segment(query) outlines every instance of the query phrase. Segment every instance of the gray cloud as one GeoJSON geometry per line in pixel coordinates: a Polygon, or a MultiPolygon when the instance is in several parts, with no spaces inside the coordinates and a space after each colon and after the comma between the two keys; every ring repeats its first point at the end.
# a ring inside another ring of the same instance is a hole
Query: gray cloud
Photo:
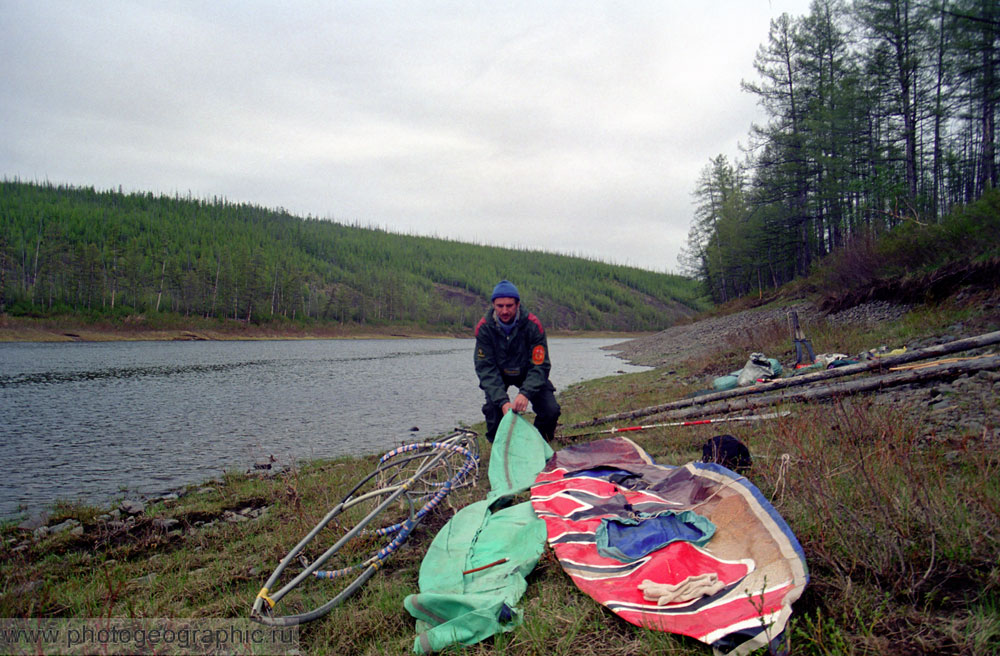
{"type": "Polygon", "coordinates": [[[0,175],[103,188],[215,196],[410,233],[568,253],[662,271],[673,269],[691,217],[691,192],[698,173],[718,153],[739,157],[737,145],[757,117],[753,99],[739,92],[739,79],[753,77],[752,60],[757,47],[767,39],[768,21],[785,11],[797,16],[807,11],[808,0],[730,0],[702,3],[654,2],[256,2],[74,2],[0,0],[0,113],[0,175]]]}

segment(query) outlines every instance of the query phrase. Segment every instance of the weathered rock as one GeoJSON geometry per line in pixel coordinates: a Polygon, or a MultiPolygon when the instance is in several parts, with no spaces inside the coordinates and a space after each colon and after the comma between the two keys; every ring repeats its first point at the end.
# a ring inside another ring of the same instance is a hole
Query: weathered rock
{"type": "Polygon", "coordinates": [[[83,528],[81,524],[78,520],[70,518],[58,524],[49,527],[49,532],[52,534],[57,534],[67,532],[77,535],[81,535],[83,532],[83,528]]]}
{"type": "Polygon", "coordinates": [[[147,585],[151,584],[155,581],[157,577],[157,573],[150,573],[150,574],[132,579],[130,583],[137,585],[147,585]]]}
{"type": "Polygon", "coordinates": [[[48,524],[49,518],[48,513],[43,512],[26,519],[17,525],[17,529],[28,532],[34,532],[35,530],[48,524]]]}
{"type": "Polygon", "coordinates": [[[168,531],[172,529],[180,524],[179,520],[172,518],[157,518],[153,520],[153,526],[159,529],[168,531]]]}
{"type": "Polygon", "coordinates": [[[138,500],[124,500],[120,506],[121,511],[129,515],[137,515],[143,513],[145,510],[145,504],[138,500]]]}
{"type": "Polygon", "coordinates": [[[19,585],[13,588],[11,592],[14,594],[19,595],[29,594],[34,591],[42,587],[43,583],[41,579],[35,579],[19,585]]]}

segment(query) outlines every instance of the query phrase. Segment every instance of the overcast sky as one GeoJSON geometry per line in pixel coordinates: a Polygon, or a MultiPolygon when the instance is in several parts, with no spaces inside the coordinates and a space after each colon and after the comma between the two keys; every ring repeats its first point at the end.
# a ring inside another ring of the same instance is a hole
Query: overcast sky
{"type": "Polygon", "coordinates": [[[400,232],[565,253],[660,271],[674,271],[691,220],[693,183],[710,158],[722,153],[736,160],[753,121],[762,119],[754,98],[740,91],[740,79],[757,79],[752,66],[755,50],[767,40],[769,21],[785,11],[795,17],[808,13],[808,0],[441,1],[206,1],[0,0],[0,177],[109,189],[215,197],[400,232]]]}

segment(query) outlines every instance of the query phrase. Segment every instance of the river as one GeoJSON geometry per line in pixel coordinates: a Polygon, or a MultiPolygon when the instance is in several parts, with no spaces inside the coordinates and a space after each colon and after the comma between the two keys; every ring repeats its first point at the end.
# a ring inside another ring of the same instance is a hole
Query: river
{"type": "MultiPolygon", "coordinates": [[[[59,500],[100,504],[127,497],[151,496],[220,476],[224,471],[243,471],[272,458],[282,467],[303,459],[381,453],[403,443],[425,440],[480,421],[482,398],[472,367],[473,340],[468,339],[351,340],[64,343],[0,343],[0,445],[7,468],[0,482],[0,517],[37,512],[59,500]]],[[[621,340],[578,338],[549,338],[553,382],[559,390],[575,382],[643,368],[628,365],[601,347],[621,340]]]]}

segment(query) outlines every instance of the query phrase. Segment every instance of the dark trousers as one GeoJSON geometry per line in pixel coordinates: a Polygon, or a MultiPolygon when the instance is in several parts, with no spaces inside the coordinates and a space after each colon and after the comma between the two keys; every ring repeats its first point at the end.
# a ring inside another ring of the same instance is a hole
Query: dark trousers
{"type": "MultiPolygon", "coordinates": [[[[532,408],[536,416],[534,424],[543,438],[550,441],[554,439],[554,435],[561,409],[555,397],[555,387],[547,380],[544,387],[537,393],[528,397],[532,408]]],[[[488,398],[482,408],[487,426],[486,438],[491,444],[495,437],[497,429],[503,417],[502,405],[495,405],[488,398]]]]}

